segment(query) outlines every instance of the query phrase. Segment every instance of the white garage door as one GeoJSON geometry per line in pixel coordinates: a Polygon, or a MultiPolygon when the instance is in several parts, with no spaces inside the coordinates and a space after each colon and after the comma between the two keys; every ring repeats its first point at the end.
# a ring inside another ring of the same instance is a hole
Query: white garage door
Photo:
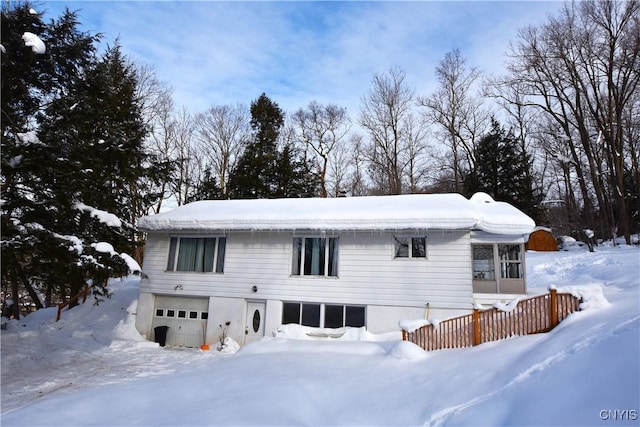
{"type": "Polygon", "coordinates": [[[208,316],[208,298],[199,298],[156,296],[154,315],[152,326],[155,341],[155,328],[161,326],[169,326],[166,338],[166,345],[193,347],[200,347],[203,343],[203,338],[206,331],[206,324],[208,316]]]}

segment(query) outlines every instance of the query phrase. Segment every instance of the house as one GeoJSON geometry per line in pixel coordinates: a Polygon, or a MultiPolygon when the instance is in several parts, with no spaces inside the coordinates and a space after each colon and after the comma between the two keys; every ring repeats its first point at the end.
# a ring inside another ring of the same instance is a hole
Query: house
{"type": "Polygon", "coordinates": [[[335,198],[234,200],[200,201],[181,206],[171,211],[141,218],[138,227],[148,233],[143,268],[146,278],[141,282],[136,324],[138,331],[153,340],[155,327],[168,326],[167,344],[183,346],[197,346],[216,343],[221,332],[221,326],[230,321],[227,335],[242,345],[270,334],[281,324],[295,323],[318,328],[364,327],[375,334],[397,330],[400,319],[441,318],[470,312],[475,304],[509,300],[526,292],[524,239],[535,227],[533,220],[509,204],[494,201],[483,192],[468,199],[458,194],[408,195],[335,198]]]}

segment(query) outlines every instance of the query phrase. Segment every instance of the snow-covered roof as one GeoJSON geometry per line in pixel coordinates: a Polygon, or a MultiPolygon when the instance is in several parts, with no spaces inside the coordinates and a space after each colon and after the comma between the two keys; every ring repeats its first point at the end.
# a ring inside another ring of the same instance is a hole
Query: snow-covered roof
{"type": "Polygon", "coordinates": [[[145,231],[196,231],[219,230],[231,231],[286,230],[378,230],[431,229],[446,230],[477,229],[497,234],[528,234],[535,226],[534,221],[519,210],[507,203],[493,201],[491,197],[483,193],[479,193],[468,199],[458,194],[424,194],[335,198],[248,199],[236,200],[219,200],[199,201],[178,207],[171,211],[143,217],[139,221],[139,228],[145,231]]]}

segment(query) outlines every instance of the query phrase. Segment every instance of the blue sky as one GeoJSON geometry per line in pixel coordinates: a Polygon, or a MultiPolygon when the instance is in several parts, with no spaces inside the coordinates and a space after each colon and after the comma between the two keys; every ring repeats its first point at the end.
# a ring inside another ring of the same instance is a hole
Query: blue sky
{"type": "Polygon", "coordinates": [[[249,103],[264,92],[287,112],[292,112],[314,100],[346,107],[352,118],[357,117],[361,98],[369,89],[373,73],[385,73],[393,66],[406,71],[406,81],[421,95],[427,95],[436,85],[434,70],[447,51],[458,48],[470,64],[488,73],[501,73],[504,54],[510,41],[515,41],[518,28],[544,21],[548,13],[555,14],[563,3],[540,1],[482,2],[478,1],[352,2],[289,2],[149,1],[45,1],[36,6],[39,11],[44,11],[46,20],[59,16],[65,7],[78,11],[83,31],[103,34],[105,42],[111,43],[118,37],[125,53],[154,67],[159,78],[174,88],[174,101],[195,113],[214,105],[249,103]]]}

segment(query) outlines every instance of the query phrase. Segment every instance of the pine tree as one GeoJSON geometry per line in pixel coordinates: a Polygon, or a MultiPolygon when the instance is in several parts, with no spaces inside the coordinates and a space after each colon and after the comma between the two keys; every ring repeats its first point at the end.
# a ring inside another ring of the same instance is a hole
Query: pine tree
{"type": "MultiPolygon", "coordinates": [[[[150,169],[150,163],[141,147],[145,132],[135,94],[136,76],[116,46],[99,59],[94,55],[98,37],[79,32],[75,14],[67,11],[60,19],[47,26],[29,11],[30,5],[26,4],[2,11],[2,44],[6,51],[2,53],[2,194],[2,281],[3,291],[17,302],[26,293],[38,309],[43,306],[40,295],[45,295],[45,304],[75,293],[88,283],[94,287],[94,293],[107,295],[106,278],[127,274],[129,268],[118,252],[129,251],[134,231],[132,207],[139,198],[136,186],[138,177],[150,169]],[[46,54],[32,55],[25,47],[20,35],[25,31],[37,33],[47,47],[46,54]]],[[[16,303],[11,314],[19,318],[19,308],[16,303]]]]}
{"type": "Polygon", "coordinates": [[[468,173],[464,176],[465,194],[469,196],[480,191],[488,194],[498,201],[510,203],[530,216],[537,222],[543,221],[543,211],[540,205],[543,197],[540,191],[535,186],[533,180],[532,163],[529,156],[522,148],[512,133],[507,133],[494,117],[492,121],[491,130],[480,140],[475,153],[477,166],[475,170],[468,173]]]}
{"type": "Polygon", "coordinates": [[[265,198],[288,197],[307,197],[318,194],[318,183],[317,176],[311,172],[311,168],[291,145],[285,143],[281,150],[278,149],[278,140],[284,121],[284,114],[277,104],[263,94],[251,104],[251,127],[253,131],[252,141],[247,145],[234,170],[230,173],[228,191],[230,198],[265,198]]]}

